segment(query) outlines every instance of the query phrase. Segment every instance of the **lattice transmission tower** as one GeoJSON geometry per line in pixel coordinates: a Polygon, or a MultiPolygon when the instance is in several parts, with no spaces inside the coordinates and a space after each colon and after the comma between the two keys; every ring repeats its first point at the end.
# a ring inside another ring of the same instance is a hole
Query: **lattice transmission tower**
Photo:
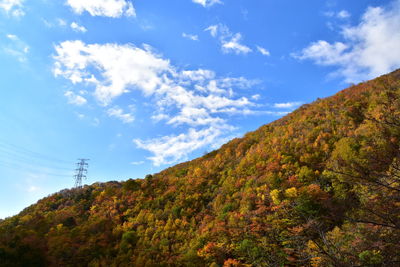
{"type": "Polygon", "coordinates": [[[82,179],[86,179],[87,178],[86,174],[87,174],[88,163],[86,162],[90,160],[88,159],[79,159],[78,158],[79,162],[75,164],[77,164],[77,168],[75,169],[76,173],[74,176],[75,180],[75,188],[81,188],[82,186],[82,179]]]}

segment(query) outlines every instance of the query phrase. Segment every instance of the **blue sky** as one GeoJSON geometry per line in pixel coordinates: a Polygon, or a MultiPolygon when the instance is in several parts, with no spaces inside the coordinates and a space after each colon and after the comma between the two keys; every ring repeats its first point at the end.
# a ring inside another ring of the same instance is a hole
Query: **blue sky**
{"type": "Polygon", "coordinates": [[[377,1],[311,0],[307,1],[237,0],[94,0],[90,1],[72,0],[0,0],[0,131],[0,175],[2,182],[0,193],[0,218],[12,215],[41,198],[59,190],[72,187],[75,164],[78,158],[90,158],[87,183],[143,177],[177,163],[203,155],[231,139],[279,118],[301,105],[333,94],[351,84],[372,78],[400,67],[400,1],[377,1]]]}

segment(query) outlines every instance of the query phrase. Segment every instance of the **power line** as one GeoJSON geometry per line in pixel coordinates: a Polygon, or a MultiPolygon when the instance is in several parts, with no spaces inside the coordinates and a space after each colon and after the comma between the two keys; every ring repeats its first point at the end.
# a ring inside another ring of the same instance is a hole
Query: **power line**
{"type": "Polygon", "coordinates": [[[43,175],[55,177],[70,177],[72,172],[71,168],[66,165],[71,165],[72,161],[68,161],[64,160],[40,153],[12,144],[8,142],[3,139],[0,139],[0,166],[12,169],[14,170],[34,172],[43,175]]]}
{"type": "Polygon", "coordinates": [[[79,162],[75,164],[77,164],[76,174],[74,175],[75,181],[75,188],[81,188],[82,186],[82,181],[83,177],[85,179],[87,178],[86,174],[87,174],[88,163],[85,161],[89,161],[89,159],[79,159],[78,158],[79,162]]]}
{"type": "Polygon", "coordinates": [[[27,154],[4,147],[0,142],[0,162],[15,164],[17,164],[26,168],[52,169],[57,172],[70,171],[70,167],[62,163],[52,161],[48,159],[39,158],[32,155],[27,154]]]}
{"type": "Polygon", "coordinates": [[[12,167],[22,169],[32,169],[37,171],[48,170],[59,173],[62,172],[70,172],[72,168],[64,168],[56,165],[38,161],[35,159],[22,156],[22,157],[16,154],[8,153],[4,153],[5,152],[0,150],[0,163],[3,163],[3,166],[8,167],[12,167]]]}
{"type": "Polygon", "coordinates": [[[71,175],[71,171],[69,175],[67,172],[59,172],[56,170],[49,169],[45,170],[43,170],[43,168],[32,166],[19,164],[17,163],[13,163],[1,161],[0,163],[0,167],[1,166],[12,169],[17,171],[21,171],[21,170],[38,173],[42,175],[44,175],[54,177],[70,177],[71,175]],[[48,172],[50,171],[55,171],[53,172],[48,172]]]}
{"type": "Polygon", "coordinates": [[[11,150],[15,153],[23,154],[25,155],[29,155],[29,157],[33,157],[38,158],[49,161],[56,162],[60,164],[71,164],[72,162],[57,158],[56,157],[47,155],[33,151],[30,150],[16,145],[12,144],[0,139],[0,147],[4,147],[2,148],[5,149],[11,150]]]}
{"type": "Polygon", "coordinates": [[[61,171],[67,171],[72,169],[70,168],[69,168],[65,165],[58,165],[57,163],[44,161],[40,159],[35,158],[10,152],[3,150],[0,146],[0,161],[5,162],[17,163],[20,164],[34,166],[55,169],[61,171]]]}
{"type": "MultiPolygon", "coordinates": [[[[72,169],[66,167],[66,164],[71,164],[71,161],[68,161],[51,156],[40,153],[12,144],[0,139],[0,166],[11,168],[26,169],[36,172],[40,172],[40,174],[45,175],[59,177],[66,177],[71,175],[63,174],[72,169]],[[51,167],[45,166],[46,165],[51,165],[51,167]]],[[[78,159],[77,168],[76,167],[74,176],[75,182],[75,188],[82,188],[82,180],[87,178],[88,159],[78,159]]]]}

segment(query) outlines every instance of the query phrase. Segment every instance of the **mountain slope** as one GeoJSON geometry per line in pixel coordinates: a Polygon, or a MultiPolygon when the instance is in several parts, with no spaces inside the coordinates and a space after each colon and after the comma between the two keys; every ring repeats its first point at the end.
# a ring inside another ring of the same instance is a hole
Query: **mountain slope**
{"type": "Polygon", "coordinates": [[[400,259],[400,157],[399,149],[400,131],[400,70],[347,89],[331,97],[303,106],[285,117],[229,142],[219,149],[195,160],[177,165],[145,179],[132,179],[122,183],[117,182],[97,183],[80,189],[64,190],[41,200],[16,216],[0,221],[0,266],[246,266],[398,266],[400,259]]]}

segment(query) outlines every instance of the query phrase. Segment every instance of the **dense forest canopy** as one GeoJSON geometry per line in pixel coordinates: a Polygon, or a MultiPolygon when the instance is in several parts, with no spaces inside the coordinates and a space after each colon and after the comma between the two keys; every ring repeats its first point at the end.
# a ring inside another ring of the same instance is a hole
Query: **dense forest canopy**
{"type": "Polygon", "coordinates": [[[390,74],[353,86],[334,95],[303,106],[285,117],[229,142],[219,149],[192,161],[183,163],[142,179],[131,179],[125,182],[96,183],[79,189],[65,190],[54,194],[25,209],[19,215],[0,221],[0,266],[400,266],[400,69],[390,74]]]}

